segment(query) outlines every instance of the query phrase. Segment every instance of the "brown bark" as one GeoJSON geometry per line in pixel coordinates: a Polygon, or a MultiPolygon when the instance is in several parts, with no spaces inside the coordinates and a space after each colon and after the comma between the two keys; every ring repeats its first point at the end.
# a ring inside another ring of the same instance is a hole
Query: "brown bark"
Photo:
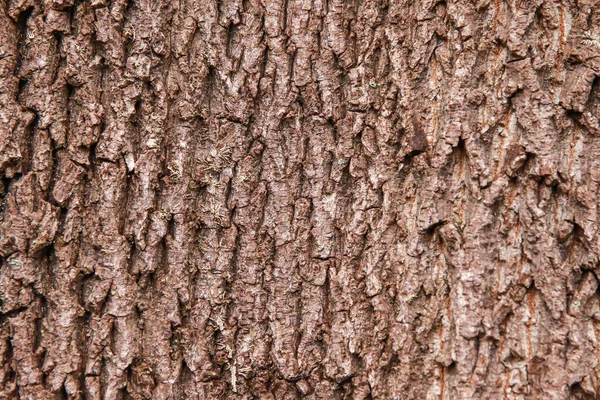
{"type": "Polygon", "coordinates": [[[600,2],[593,0],[458,0],[454,1],[362,0],[0,0],[0,269],[0,399],[600,399],[600,331],[598,190],[600,169],[600,2]]]}

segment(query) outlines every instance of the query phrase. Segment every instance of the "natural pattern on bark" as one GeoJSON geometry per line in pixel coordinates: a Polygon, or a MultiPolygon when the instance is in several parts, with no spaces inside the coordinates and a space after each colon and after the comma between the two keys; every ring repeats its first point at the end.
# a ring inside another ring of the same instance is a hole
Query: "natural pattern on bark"
{"type": "Polygon", "coordinates": [[[0,399],[572,399],[600,397],[600,332],[598,187],[600,179],[600,3],[594,0],[365,1],[319,0],[0,0],[0,265],[0,399]]]}

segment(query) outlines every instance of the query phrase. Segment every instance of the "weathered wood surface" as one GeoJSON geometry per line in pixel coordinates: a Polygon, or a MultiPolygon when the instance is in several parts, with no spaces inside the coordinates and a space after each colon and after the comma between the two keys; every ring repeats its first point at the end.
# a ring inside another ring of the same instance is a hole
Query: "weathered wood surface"
{"type": "Polygon", "coordinates": [[[0,0],[0,296],[0,399],[579,399],[600,397],[600,333],[598,188],[600,175],[600,2],[592,0],[374,1],[310,0],[0,0]]]}

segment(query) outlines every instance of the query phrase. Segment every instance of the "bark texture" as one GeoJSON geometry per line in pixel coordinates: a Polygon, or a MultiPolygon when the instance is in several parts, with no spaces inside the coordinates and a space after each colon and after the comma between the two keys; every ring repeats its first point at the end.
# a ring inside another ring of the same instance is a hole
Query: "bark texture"
{"type": "Polygon", "coordinates": [[[0,399],[600,399],[599,191],[600,173],[600,2],[593,0],[355,0],[0,0],[0,337],[0,399]]]}

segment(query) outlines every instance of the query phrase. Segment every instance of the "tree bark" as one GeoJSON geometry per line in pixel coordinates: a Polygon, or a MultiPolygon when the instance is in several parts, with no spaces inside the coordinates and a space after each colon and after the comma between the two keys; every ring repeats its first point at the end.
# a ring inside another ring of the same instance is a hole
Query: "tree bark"
{"type": "Polygon", "coordinates": [[[600,175],[600,2],[593,0],[388,0],[0,0],[0,309],[0,399],[600,399],[600,331],[598,190],[600,175]]]}

